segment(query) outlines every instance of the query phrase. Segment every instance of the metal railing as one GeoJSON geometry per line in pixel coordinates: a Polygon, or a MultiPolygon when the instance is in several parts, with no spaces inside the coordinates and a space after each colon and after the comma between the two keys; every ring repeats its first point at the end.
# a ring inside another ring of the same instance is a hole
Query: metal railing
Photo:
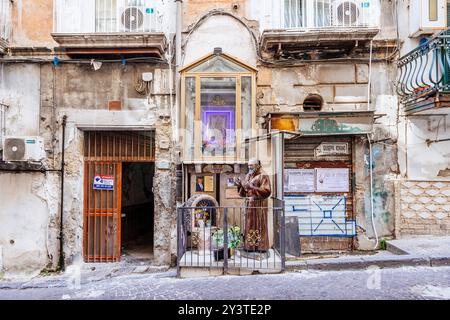
{"type": "Polygon", "coordinates": [[[280,28],[291,29],[311,29],[334,28],[360,28],[379,27],[380,5],[380,0],[287,0],[283,0],[281,7],[282,12],[280,22],[280,28]]]}
{"type": "Polygon", "coordinates": [[[397,83],[397,93],[401,98],[400,102],[404,105],[406,113],[415,110],[414,104],[423,100],[437,93],[450,91],[450,29],[447,29],[431,39],[421,44],[415,49],[399,59],[398,64],[399,69],[397,83]]]}
{"type": "Polygon", "coordinates": [[[9,0],[0,0],[0,38],[6,40],[10,39],[9,38],[11,27],[11,1],[9,0]]]}
{"type": "Polygon", "coordinates": [[[229,268],[246,269],[253,271],[263,270],[277,272],[285,270],[285,228],[284,201],[277,199],[273,199],[273,206],[249,207],[244,206],[238,207],[204,207],[200,206],[192,207],[181,206],[177,208],[177,272],[180,276],[180,269],[184,267],[195,268],[222,268],[224,275],[228,273],[229,268]]]}
{"type": "Polygon", "coordinates": [[[162,32],[162,17],[161,10],[163,5],[161,0],[152,1],[138,0],[54,0],[54,33],[61,33],[135,33],[158,32],[162,32]]]}

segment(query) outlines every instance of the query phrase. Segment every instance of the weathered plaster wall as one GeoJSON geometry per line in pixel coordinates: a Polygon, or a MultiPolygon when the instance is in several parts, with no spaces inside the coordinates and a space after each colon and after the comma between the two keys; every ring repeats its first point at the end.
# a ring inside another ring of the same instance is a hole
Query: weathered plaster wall
{"type": "Polygon", "coordinates": [[[367,110],[367,100],[368,64],[358,64],[349,62],[336,64],[330,63],[312,64],[305,64],[305,66],[285,68],[269,68],[261,66],[258,72],[257,82],[258,86],[257,97],[258,105],[268,111],[301,111],[304,100],[309,94],[318,94],[322,96],[324,100],[323,111],[340,111],[367,110]]]}
{"type": "Polygon", "coordinates": [[[233,56],[252,66],[256,66],[256,45],[251,33],[243,24],[233,17],[227,16],[214,15],[208,18],[195,30],[189,35],[185,36],[184,40],[186,44],[183,54],[182,66],[185,66],[208,54],[212,53],[215,47],[221,47],[224,52],[233,56]]]}
{"type": "Polygon", "coordinates": [[[407,134],[404,143],[405,147],[404,151],[407,158],[404,164],[404,173],[408,179],[415,180],[425,180],[450,181],[450,141],[427,143],[427,141],[431,141],[450,138],[450,126],[448,113],[444,108],[440,116],[417,116],[409,117],[400,124],[399,128],[403,130],[403,134],[407,134]]]}
{"type": "Polygon", "coordinates": [[[0,66],[0,102],[9,106],[5,114],[5,120],[6,124],[5,135],[37,135],[39,131],[40,89],[40,67],[36,64],[4,64],[0,66]]]}
{"type": "Polygon", "coordinates": [[[12,3],[12,36],[10,41],[11,46],[26,47],[52,47],[56,45],[51,36],[51,32],[53,31],[53,0],[17,0],[12,3]]]}
{"type": "Polygon", "coordinates": [[[221,10],[229,12],[241,17],[245,14],[246,2],[249,1],[241,0],[187,0],[183,2],[183,28],[186,28],[191,25],[195,23],[201,17],[206,13],[212,10],[221,10]],[[239,9],[235,10],[233,9],[233,4],[237,4],[239,9]]]}
{"type": "MultiPolygon", "coordinates": [[[[64,114],[68,116],[65,153],[66,163],[64,202],[64,250],[67,264],[82,262],[83,230],[83,187],[84,183],[83,142],[83,130],[96,128],[123,129],[132,128],[155,129],[157,142],[155,180],[155,264],[169,264],[176,251],[174,237],[176,231],[173,204],[175,183],[167,183],[173,180],[173,171],[171,112],[169,94],[169,70],[147,64],[130,64],[124,66],[117,64],[104,64],[99,71],[94,71],[90,65],[61,64],[56,70],[51,64],[4,64],[2,68],[0,90],[2,102],[9,105],[6,116],[7,124],[6,133],[17,135],[44,135],[48,158],[44,165],[50,169],[59,169],[61,160],[61,120],[64,114]],[[151,97],[139,95],[134,89],[135,82],[142,72],[154,72],[154,83],[151,97]],[[108,104],[110,100],[122,101],[122,110],[109,111],[108,104]],[[163,162],[167,162],[170,169],[166,170],[163,162]]],[[[1,232],[0,245],[3,249],[3,268],[8,272],[38,272],[45,268],[57,268],[59,245],[57,238],[59,230],[59,208],[60,186],[59,173],[28,173],[14,174],[2,172],[0,176],[0,185],[12,186],[0,195],[1,210],[0,215],[1,226],[6,232],[1,232]],[[10,244],[10,240],[14,240],[15,244],[10,244]]]]}
{"type": "MultiPolygon", "coordinates": [[[[68,262],[74,262],[81,261],[83,232],[83,188],[84,182],[83,141],[83,130],[92,130],[96,128],[121,129],[154,129],[156,133],[156,164],[154,180],[155,199],[154,256],[154,264],[170,264],[172,255],[176,253],[175,247],[171,242],[171,235],[176,229],[173,205],[175,183],[167,183],[173,180],[174,169],[173,167],[171,113],[169,102],[168,69],[156,69],[146,64],[127,64],[125,67],[119,64],[109,64],[94,72],[87,66],[64,65],[56,74],[57,84],[55,98],[57,109],[57,119],[61,119],[63,115],[67,115],[68,119],[67,136],[66,162],[71,164],[67,166],[65,202],[65,233],[66,237],[65,250],[66,257],[68,262]],[[151,97],[140,96],[134,89],[135,80],[143,72],[154,72],[154,85],[151,97]],[[122,101],[122,111],[108,111],[108,104],[110,100],[122,101]],[[170,169],[165,169],[167,164],[170,169]]],[[[60,136],[59,130],[56,137],[60,136]]]]}
{"type": "MultiPolygon", "coordinates": [[[[408,180],[443,181],[450,181],[450,152],[448,152],[450,146],[450,142],[442,142],[427,144],[427,140],[437,140],[450,138],[450,129],[448,121],[449,113],[447,109],[431,112],[436,115],[426,115],[426,112],[416,116],[404,117],[400,117],[398,126],[399,134],[399,161],[401,176],[408,180]]],[[[406,54],[417,47],[418,47],[420,39],[428,37],[427,35],[411,38],[409,26],[410,12],[407,1],[399,1],[399,15],[404,18],[404,23],[400,23],[400,35],[404,42],[401,51],[402,56],[406,54]]]]}
{"type": "MultiPolygon", "coordinates": [[[[38,272],[45,268],[55,268],[58,258],[57,235],[58,230],[59,176],[58,172],[36,173],[24,173],[0,172],[0,185],[3,186],[0,201],[2,205],[0,212],[0,245],[3,249],[3,264],[7,275],[34,272],[38,272]]],[[[2,64],[0,68],[0,101],[8,106],[5,113],[5,134],[19,136],[30,135],[35,136],[40,134],[39,120],[40,110],[41,67],[36,64],[2,64]]]]}
{"type": "MultiPolygon", "coordinates": [[[[302,104],[307,95],[313,93],[322,95],[324,102],[323,111],[338,111],[367,110],[367,99],[369,76],[369,64],[348,62],[336,64],[329,63],[315,64],[308,64],[304,66],[287,68],[260,68],[257,80],[258,90],[257,95],[259,123],[263,122],[263,118],[268,112],[275,111],[295,112],[303,111],[302,104]]],[[[379,142],[374,144],[372,148],[373,164],[372,162],[373,178],[374,223],[378,236],[392,236],[394,232],[395,218],[395,191],[394,184],[398,172],[396,144],[397,134],[397,100],[393,85],[396,74],[396,69],[394,65],[385,63],[374,63],[372,67],[371,82],[371,100],[370,109],[384,116],[376,121],[374,128],[375,133],[371,139],[379,142]]],[[[375,233],[372,226],[372,218],[370,193],[369,150],[366,137],[361,137],[356,140],[354,160],[355,176],[355,212],[357,217],[358,231],[358,237],[355,244],[358,249],[372,249],[375,243],[374,239],[375,233]]]]}
{"type": "Polygon", "coordinates": [[[5,277],[37,273],[46,268],[53,268],[56,264],[58,259],[57,234],[59,201],[58,197],[59,175],[55,173],[0,173],[0,185],[4,186],[0,195],[0,202],[2,206],[0,213],[0,245],[3,249],[3,265],[5,277]]]}

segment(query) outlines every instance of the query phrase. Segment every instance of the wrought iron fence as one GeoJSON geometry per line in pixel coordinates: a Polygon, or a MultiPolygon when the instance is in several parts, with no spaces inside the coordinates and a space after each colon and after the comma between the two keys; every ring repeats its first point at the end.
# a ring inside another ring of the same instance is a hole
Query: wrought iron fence
{"type": "Polygon", "coordinates": [[[285,226],[284,207],[284,201],[277,199],[273,199],[273,206],[249,207],[243,206],[239,207],[203,206],[181,206],[177,208],[177,234],[178,238],[177,247],[177,265],[178,275],[180,275],[180,269],[184,267],[215,268],[222,268],[225,275],[231,268],[248,269],[254,271],[269,271],[279,272],[285,270],[285,251],[284,230],[285,226]]]}
{"type": "Polygon", "coordinates": [[[379,0],[352,0],[348,1],[336,0],[284,0],[282,3],[282,13],[281,21],[282,25],[279,27],[286,28],[306,28],[317,29],[330,27],[335,28],[375,27],[379,26],[380,4],[379,0]]]}
{"type": "Polygon", "coordinates": [[[397,81],[397,93],[401,98],[401,102],[405,108],[405,112],[413,112],[416,108],[415,103],[419,102],[439,92],[445,92],[450,90],[450,75],[449,71],[450,61],[450,29],[447,29],[431,39],[421,44],[415,49],[399,59],[398,63],[399,73],[397,81]]]}
{"type": "Polygon", "coordinates": [[[118,32],[125,33],[162,32],[162,3],[160,0],[156,1],[134,0],[55,0],[54,13],[54,31],[57,33],[109,33],[118,32]]]}
{"type": "Polygon", "coordinates": [[[9,40],[11,21],[11,0],[0,0],[0,38],[5,40],[9,40]]]}

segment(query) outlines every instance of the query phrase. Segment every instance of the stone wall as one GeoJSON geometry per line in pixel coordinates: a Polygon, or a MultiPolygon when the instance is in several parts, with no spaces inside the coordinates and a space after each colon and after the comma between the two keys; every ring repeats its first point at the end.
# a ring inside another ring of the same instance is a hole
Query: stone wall
{"type": "Polygon", "coordinates": [[[400,213],[399,217],[400,221],[398,226],[400,235],[450,235],[450,182],[424,181],[404,181],[400,183],[400,213]]]}

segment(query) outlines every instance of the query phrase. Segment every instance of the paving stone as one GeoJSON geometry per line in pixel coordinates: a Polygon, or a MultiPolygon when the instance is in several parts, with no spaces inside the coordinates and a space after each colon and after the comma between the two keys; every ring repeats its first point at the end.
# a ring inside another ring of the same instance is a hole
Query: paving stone
{"type": "Polygon", "coordinates": [[[260,300],[299,299],[366,299],[370,300],[429,299],[449,299],[448,292],[450,285],[450,267],[413,267],[354,270],[325,271],[315,270],[304,270],[271,275],[231,276],[209,277],[190,279],[176,279],[173,271],[159,274],[134,274],[108,279],[98,282],[84,285],[76,289],[70,289],[66,287],[54,288],[5,289],[0,291],[0,299],[35,299],[80,300],[146,300],[208,300],[243,300],[256,299],[260,300]]]}

